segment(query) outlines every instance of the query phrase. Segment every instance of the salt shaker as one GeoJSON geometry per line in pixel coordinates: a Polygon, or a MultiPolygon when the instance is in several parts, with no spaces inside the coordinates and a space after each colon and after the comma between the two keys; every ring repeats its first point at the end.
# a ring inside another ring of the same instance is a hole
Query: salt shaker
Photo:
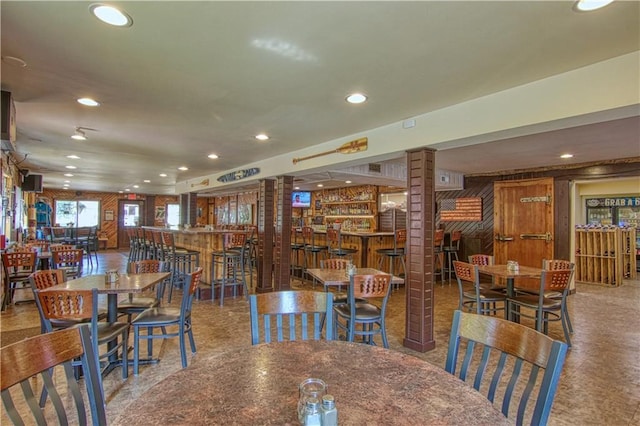
{"type": "Polygon", "coordinates": [[[321,422],[322,426],[337,426],[337,415],[338,415],[334,397],[331,395],[326,395],[322,397],[321,418],[321,422]]]}
{"type": "Polygon", "coordinates": [[[320,401],[316,398],[310,398],[306,400],[304,419],[303,426],[322,426],[321,416],[320,409],[320,401]]]}

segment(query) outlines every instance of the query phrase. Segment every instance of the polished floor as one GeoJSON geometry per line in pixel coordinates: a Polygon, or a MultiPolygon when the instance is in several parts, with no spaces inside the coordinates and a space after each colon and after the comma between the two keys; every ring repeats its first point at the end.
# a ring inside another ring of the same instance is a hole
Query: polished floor
{"type": "MultiPolygon", "coordinates": [[[[549,422],[550,425],[640,425],[640,281],[626,281],[622,287],[612,288],[578,283],[576,294],[570,296],[569,307],[575,330],[572,340],[573,346],[568,355],[549,422]]],[[[242,298],[225,298],[224,307],[210,301],[195,301],[193,311],[197,354],[189,357],[189,363],[205,362],[210,356],[220,354],[232,348],[250,345],[248,302],[242,298]]],[[[435,287],[435,309],[434,324],[436,348],[428,353],[417,353],[401,346],[405,331],[405,294],[403,289],[393,292],[388,312],[388,329],[390,349],[407,353],[439,366],[444,366],[452,312],[457,306],[458,296],[456,284],[435,287]]],[[[135,409],[135,400],[154,384],[181,369],[177,339],[156,343],[156,353],[162,359],[158,364],[141,367],[140,376],[134,376],[131,370],[129,380],[123,381],[118,370],[108,375],[104,382],[108,419],[114,419],[125,410],[135,409]]],[[[34,303],[18,303],[0,315],[0,336],[3,345],[33,331],[40,324],[34,303]]],[[[114,251],[101,251],[100,266],[88,269],[87,273],[96,273],[115,268],[123,270],[126,263],[126,254],[114,251]]],[[[551,324],[550,333],[554,338],[564,339],[560,324],[551,324]]],[[[310,287],[309,284],[294,281],[294,287],[310,287]]],[[[3,425],[7,419],[3,417],[0,421],[3,425]]]]}

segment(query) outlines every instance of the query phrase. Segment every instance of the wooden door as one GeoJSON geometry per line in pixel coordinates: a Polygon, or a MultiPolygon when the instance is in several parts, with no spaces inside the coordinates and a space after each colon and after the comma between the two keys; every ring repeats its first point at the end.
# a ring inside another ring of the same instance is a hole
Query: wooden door
{"type": "Polygon", "coordinates": [[[127,235],[127,228],[136,227],[145,225],[145,218],[144,201],[140,200],[119,200],[118,227],[118,247],[122,249],[129,247],[129,239],[127,235]]]}
{"type": "Polygon", "coordinates": [[[494,254],[496,264],[504,264],[509,260],[514,260],[524,266],[541,267],[543,259],[554,259],[554,202],[553,193],[554,183],[553,178],[544,178],[515,181],[503,181],[494,183],[494,254]]]}

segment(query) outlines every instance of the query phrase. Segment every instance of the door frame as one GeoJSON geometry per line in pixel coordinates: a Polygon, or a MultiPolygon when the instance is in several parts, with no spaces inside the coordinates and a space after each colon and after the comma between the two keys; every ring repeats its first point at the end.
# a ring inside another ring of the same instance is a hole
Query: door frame
{"type": "Polygon", "coordinates": [[[138,226],[145,226],[146,210],[145,200],[138,200],[118,199],[118,209],[117,242],[117,247],[120,249],[129,249],[128,238],[125,237],[127,227],[124,226],[124,221],[123,206],[126,204],[138,204],[140,212],[139,217],[139,222],[138,226]]]}

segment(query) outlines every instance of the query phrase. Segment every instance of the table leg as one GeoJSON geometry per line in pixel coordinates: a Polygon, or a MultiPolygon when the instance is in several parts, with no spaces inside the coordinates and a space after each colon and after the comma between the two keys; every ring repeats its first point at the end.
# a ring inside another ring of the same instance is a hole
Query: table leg
{"type": "Polygon", "coordinates": [[[369,238],[365,236],[361,236],[361,247],[360,264],[360,268],[364,268],[368,267],[368,242],[369,238]]]}

